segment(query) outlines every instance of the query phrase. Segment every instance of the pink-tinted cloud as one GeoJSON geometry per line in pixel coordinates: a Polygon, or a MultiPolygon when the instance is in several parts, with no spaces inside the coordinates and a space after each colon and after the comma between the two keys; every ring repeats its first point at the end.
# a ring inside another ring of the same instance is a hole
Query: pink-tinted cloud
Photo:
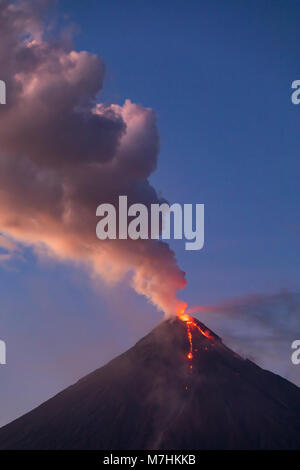
{"type": "Polygon", "coordinates": [[[177,290],[185,287],[185,275],[178,267],[173,253],[166,243],[149,240],[125,240],[101,241],[96,238],[96,207],[103,202],[117,203],[119,195],[127,195],[129,202],[139,202],[147,205],[159,201],[158,195],[147,179],[156,166],[159,149],[159,139],[154,111],[126,100],[123,106],[96,104],[96,98],[103,85],[105,69],[102,59],[85,51],[77,52],[71,46],[69,40],[45,40],[43,30],[44,1],[9,2],[5,0],[0,3],[0,69],[7,84],[7,106],[0,106],[0,227],[2,232],[17,241],[34,247],[36,251],[63,260],[70,260],[88,265],[92,273],[111,282],[117,281],[130,272],[134,289],[148,298],[160,309],[171,315],[179,301],[176,296],[177,290]]]}

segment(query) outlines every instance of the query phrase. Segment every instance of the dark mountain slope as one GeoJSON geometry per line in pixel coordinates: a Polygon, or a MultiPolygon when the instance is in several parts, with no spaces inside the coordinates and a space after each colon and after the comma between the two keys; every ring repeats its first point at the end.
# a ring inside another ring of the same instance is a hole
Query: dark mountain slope
{"type": "MultiPolygon", "coordinates": [[[[263,370],[250,361],[242,359],[226,347],[218,337],[211,332],[209,339],[195,327],[191,328],[193,344],[193,359],[189,360],[187,356],[190,346],[187,334],[187,324],[178,319],[163,322],[132,348],[103,367],[90,374],[29,413],[0,429],[0,449],[207,449],[300,449],[300,389],[279,376],[263,370]]],[[[194,320],[203,331],[207,330],[205,326],[194,320]]]]}

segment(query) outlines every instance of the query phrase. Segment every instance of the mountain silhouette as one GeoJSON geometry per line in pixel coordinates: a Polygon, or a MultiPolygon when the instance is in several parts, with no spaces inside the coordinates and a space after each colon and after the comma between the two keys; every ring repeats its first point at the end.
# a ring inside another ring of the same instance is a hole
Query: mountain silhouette
{"type": "Polygon", "coordinates": [[[114,450],[163,449],[173,450],[214,449],[300,449],[300,389],[280,376],[262,369],[252,362],[239,356],[225,346],[220,338],[194,318],[190,317],[190,322],[185,322],[177,318],[164,321],[133,347],[104,366],[91,373],[27,414],[0,429],[0,449],[97,449],[114,450]]]}

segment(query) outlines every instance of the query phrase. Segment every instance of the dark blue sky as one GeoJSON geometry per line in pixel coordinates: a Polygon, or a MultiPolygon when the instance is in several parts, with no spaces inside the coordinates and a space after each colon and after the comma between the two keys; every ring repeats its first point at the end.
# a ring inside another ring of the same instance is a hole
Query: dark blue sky
{"type": "Polygon", "coordinates": [[[180,264],[187,273],[189,284],[187,292],[192,302],[214,302],[226,296],[257,290],[275,289],[296,281],[299,275],[299,196],[298,183],[300,174],[298,125],[300,109],[290,103],[290,84],[300,74],[299,39],[299,1],[235,1],[185,2],[177,0],[160,2],[117,1],[89,2],[89,8],[84,2],[64,1],[61,5],[64,12],[71,11],[71,18],[81,28],[76,40],[77,46],[96,52],[104,58],[107,68],[107,77],[104,90],[100,97],[103,101],[123,103],[126,98],[154,109],[158,115],[161,140],[161,152],[157,171],[152,178],[153,183],[170,201],[206,203],[206,241],[204,250],[196,254],[184,252],[181,241],[174,245],[180,264]]]}
{"type": "MultiPolygon", "coordinates": [[[[84,49],[102,55],[106,65],[106,82],[98,100],[123,104],[125,98],[154,109],[158,117],[161,146],[157,171],[151,177],[152,184],[171,202],[205,204],[205,247],[199,252],[185,252],[183,241],[172,242],[180,267],[186,272],[188,284],[182,296],[190,304],[214,304],[234,296],[241,296],[255,292],[272,293],[284,288],[299,290],[299,240],[300,228],[299,205],[299,137],[300,107],[291,104],[291,81],[300,78],[300,2],[291,0],[239,0],[181,1],[177,0],[149,1],[116,0],[88,1],[61,0],[59,4],[60,23],[64,26],[74,22],[76,26],[75,45],[78,50],[84,49]]],[[[131,345],[161,317],[147,302],[122,285],[114,294],[105,287],[91,286],[87,273],[49,261],[42,263],[28,250],[23,258],[0,272],[1,314],[6,321],[1,335],[8,344],[8,365],[4,372],[3,401],[8,406],[2,423],[30,408],[131,345]],[[26,364],[20,361],[21,354],[26,364]]]]}

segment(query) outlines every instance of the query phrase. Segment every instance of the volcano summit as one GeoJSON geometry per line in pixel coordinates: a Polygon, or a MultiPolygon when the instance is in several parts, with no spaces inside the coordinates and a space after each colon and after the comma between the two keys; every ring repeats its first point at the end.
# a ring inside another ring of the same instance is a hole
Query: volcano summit
{"type": "Polygon", "coordinates": [[[263,370],[252,362],[239,356],[225,346],[220,338],[193,317],[184,317],[164,321],[128,351],[82,379],[29,413],[0,429],[0,449],[103,449],[107,450],[144,449],[190,450],[195,449],[300,449],[300,391],[298,387],[273,373],[263,370]]]}

